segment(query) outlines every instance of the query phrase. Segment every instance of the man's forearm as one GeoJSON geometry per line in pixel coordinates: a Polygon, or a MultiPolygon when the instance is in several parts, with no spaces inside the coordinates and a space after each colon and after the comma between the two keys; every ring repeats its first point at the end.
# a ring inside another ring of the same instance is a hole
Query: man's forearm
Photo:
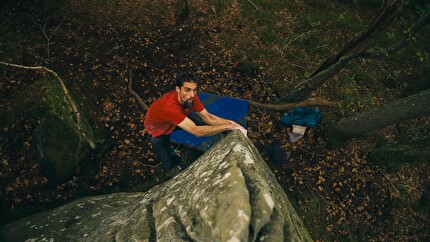
{"type": "Polygon", "coordinates": [[[231,124],[218,124],[216,125],[211,125],[195,126],[194,130],[191,133],[196,136],[199,137],[209,136],[217,134],[227,130],[230,130],[231,128],[231,124]]]}
{"type": "Polygon", "coordinates": [[[221,118],[215,115],[211,114],[210,114],[208,118],[205,120],[203,121],[206,123],[213,126],[215,125],[230,124],[231,124],[231,121],[223,118],[221,118]]]}

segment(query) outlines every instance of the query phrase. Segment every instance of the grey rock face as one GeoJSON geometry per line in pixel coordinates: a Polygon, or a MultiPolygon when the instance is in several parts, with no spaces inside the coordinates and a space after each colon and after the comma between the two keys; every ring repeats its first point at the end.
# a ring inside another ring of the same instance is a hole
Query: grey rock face
{"type": "Polygon", "coordinates": [[[5,226],[1,231],[4,241],[40,241],[44,240],[67,241],[210,241],[308,241],[312,240],[284,192],[252,143],[238,131],[234,131],[220,141],[183,172],[172,179],[144,193],[121,193],[83,198],[52,210],[45,211],[13,222],[5,226]]]}

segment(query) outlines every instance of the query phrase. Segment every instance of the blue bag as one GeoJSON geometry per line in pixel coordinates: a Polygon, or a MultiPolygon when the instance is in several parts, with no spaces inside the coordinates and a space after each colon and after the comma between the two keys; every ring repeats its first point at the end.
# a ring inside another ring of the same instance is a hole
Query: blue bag
{"type": "Polygon", "coordinates": [[[321,119],[321,115],[320,110],[310,107],[297,107],[295,108],[294,108],[293,112],[286,113],[285,112],[281,118],[281,122],[286,125],[289,126],[294,124],[302,126],[312,127],[312,128],[316,126],[320,121],[321,119]]]}

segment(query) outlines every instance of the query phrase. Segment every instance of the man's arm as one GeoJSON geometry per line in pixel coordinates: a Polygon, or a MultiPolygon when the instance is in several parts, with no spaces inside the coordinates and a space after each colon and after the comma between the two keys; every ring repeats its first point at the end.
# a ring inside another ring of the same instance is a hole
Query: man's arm
{"type": "Polygon", "coordinates": [[[233,124],[238,125],[236,122],[219,117],[210,113],[205,109],[200,112],[197,113],[203,120],[206,124],[210,125],[229,124],[233,124]]]}
{"type": "Polygon", "coordinates": [[[243,128],[239,125],[233,122],[234,123],[225,122],[221,122],[219,121],[213,124],[209,125],[197,126],[192,120],[187,117],[186,117],[182,122],[178,124],[179,127],[192,134],[198,137],[215,135],[224,131],[229,130],[239,129],[243,128]]]}

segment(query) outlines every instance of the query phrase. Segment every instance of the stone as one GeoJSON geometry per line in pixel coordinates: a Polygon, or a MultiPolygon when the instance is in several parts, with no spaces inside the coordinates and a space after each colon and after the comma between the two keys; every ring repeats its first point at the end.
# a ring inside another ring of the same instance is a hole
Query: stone
{"type": "Polygon", "coordinates": [[[35,153],[40,165],[42,174],[47,177],[49,181],[60,184],[69,180],[75,175],[76,169],[76,154],[79,143],[79,138],[74,130],[65,125],[60,118],[47,112],[40,122],[39,126],[35,132],[33,140],[33,153],[35,153]]]}
{"type": "Polygon", "coordinates": [[[238,131],[232,131],[181,173],[169,180],[145,192],[119,193],[82,198],[59,207],[32,215],[7,224],[1,230],[2,241],[131,241],[313,241],[283,190],[251,141],[238,131]]]}
{"type": "MultiPolygon", "coordinates": [[[[43,115],[40,119],[39,124],[33,135],[32,153],[39,162],[41,167],[41,173],[51,182],[55,184],[60,184],[69,180],[74,176],[81,162],[85,160],[95,146],[93,131],[85,116],[81,115],[83,135],[83,140],[79,141],[79,131],[77,127],[77,121],[69,102],[61,88],[60,84],[56,82],[51,82],[44,85],[43,93],[44,97],[44,111],[43,115]]],[[[81,114],[83,110],[78,110],[81,114]]]]}

